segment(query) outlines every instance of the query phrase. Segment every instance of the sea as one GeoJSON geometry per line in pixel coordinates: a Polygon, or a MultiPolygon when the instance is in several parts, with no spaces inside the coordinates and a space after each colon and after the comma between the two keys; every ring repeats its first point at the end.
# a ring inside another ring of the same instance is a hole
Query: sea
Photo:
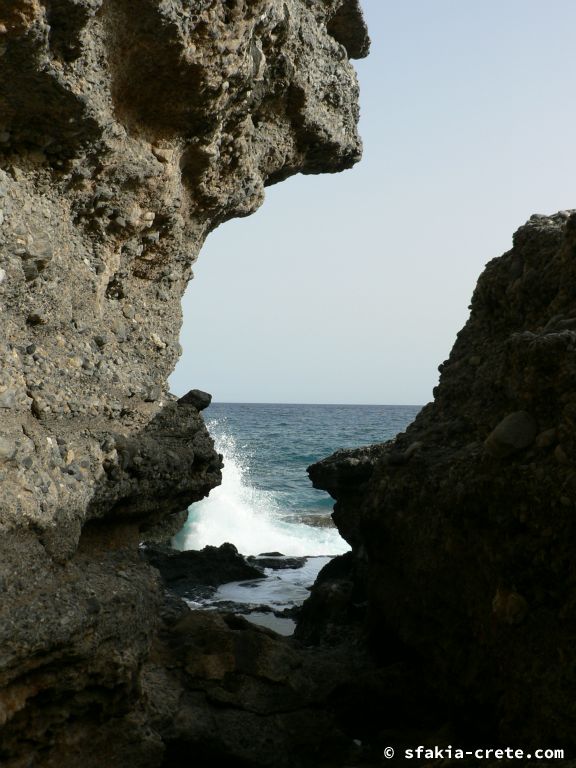
{"type": "MultiPolygon", "coordinates": [[[[186,524],[173,540],[173,546],[181,551],[230,542],[245,556],[276,552],[287,556],[307,558],[302,567],[267,572],[267,579],[257,582],[230,584],[220,588],[211,603],[212,607],[232,603],[266,605],[277,611],[302,603],[321,566],[331,558],[348,551],[349,545],[340,535],[330,519],[334,501],[326,492],[313,488],[306,471],[308,466],[342,448],[352,448],[387,441],[406,428],[413,421],[422,406],[402,405],[332,405],[213,403],[203,413],[207,426],[224,461],[222,485],[211,491],[207,498],[190,506],[186,524]]],[[[263,616],[259,622],[271,626],[268,616],[263,616]]],[[[251,616],[258,624],[258,615],[251,616]]],[[[277,623],[274,629],[282,632],[277,623]]]]}

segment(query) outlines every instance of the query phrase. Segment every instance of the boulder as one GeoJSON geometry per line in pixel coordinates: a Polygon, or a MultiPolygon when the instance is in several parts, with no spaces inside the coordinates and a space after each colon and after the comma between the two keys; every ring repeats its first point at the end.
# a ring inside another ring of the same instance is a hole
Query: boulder
{"type": "Polygon", "coordinates": [[[495,458],[505,458],[527,448],[532,445],[538,433],[538,425],[532,416],[525,411],[518,411],[509,414],[501,420],[487,438],[484,444],[486,451],[495,458]]]}
{"type": "Polygon", "coordinates": [[[179,404],[191,405],[199,411],[206,409],[210,404],[212,400],[212,395],[197,389],[193,389],[179,399],[179,404]]]}
{"type": "Polygon", "coordinates": [[[264,576],[263,570],[247,563],[243,556],[239,554],[235,546],[229,543],[225,543],[218,547],[208,545],[201,550],[177,551],[167,546],[153,545],[145,545],[142,550],[143,555],[148,562],[159,570],[165,586],[180,596],[196,596],[198,587],[215,587],[230,582],[261,578],[264,576]]]}

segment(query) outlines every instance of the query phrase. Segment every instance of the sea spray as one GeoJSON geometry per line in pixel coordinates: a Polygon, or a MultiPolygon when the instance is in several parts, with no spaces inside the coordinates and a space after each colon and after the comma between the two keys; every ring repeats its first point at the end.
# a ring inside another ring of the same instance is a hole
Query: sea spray
{"type": "Polygon", "coordinates": [[[192,506],[187,523],[173,544],[180,549],[194,549],[231,542],[245,555],[276,551],[301,558],[301,567],[265,568],[265,578],[224,584],[213,594],[199,602],[189,602],[190,607],[240,611],[249,619],[287,635],[293,633],[294,621],[284,615],[284,610],[300,605],[307,596],[318,572],[331,556],[347,551],[348,547],[334,527],[327,527],[333,501],[327,494],[314,488],[307,477],[306,467],[340,448],[381,442],[394,436],[414,418],[420,408],[409,406],[388,406],[237,404],[212,403],[208,427],[224,460],[223,484],[212,492],[210,497],[192,506]]]}
{"type": "MultiPolygon", "coordinates": [[[[274,551],[293,556],[312,555],[338,555],[348,550],[349,546],[340,536],[335,528],[314,527],[300,523],[294,515],[287,520],[282,507],[282,494],[256,487],[250,480],[249,462],[258,460],[227,431],[224,420],[212,420],[207,426],[215,438],[216,449],[224,455],[223,484],[212,491],[209,497],[191,506],[187,523],[175,539],[173,544],[180,549],[200,549],[207,545],[219,545],[225,542],[232,542],[242,554],[248,555],[274,551]]],[[[303,483],[309,482],[303,473],[303,483]]]]}

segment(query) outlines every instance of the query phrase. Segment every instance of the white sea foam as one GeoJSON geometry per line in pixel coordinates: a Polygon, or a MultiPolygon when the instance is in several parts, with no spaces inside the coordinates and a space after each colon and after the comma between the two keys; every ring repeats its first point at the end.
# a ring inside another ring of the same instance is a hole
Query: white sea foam
{"type": "Polygon", "coordinates": [[[288,606],[300,605],[309,595],[309,586],[313,584],[321,568],[329,562],[331,557],[311,557],[299,568],[274,570],[270,568],[265,569],[267,578],[225,584],[220,586],[212,598],[212,602],[225,601],[235,602],[243,604],[268,605],[274,609],[281,609],[288,606]]]}
{"type": "Polygon", "coordinates": [[[175,539],[173,544],[180,549],[200,549],[207,545],[218,546],[225,542],[232,542],[242,554],[247,555],[276,551],[295,556],[310,555],[336,555],[348,551],[349,547],[335,529],[310,526],[282,518],[282,512],[272,492],[250,486],[247,462],[233,436],[222,434],[215,439],[216,450],[224,455],[223,484],[212,491],[209,497],[191,506],[187,523],[175,539]]]}

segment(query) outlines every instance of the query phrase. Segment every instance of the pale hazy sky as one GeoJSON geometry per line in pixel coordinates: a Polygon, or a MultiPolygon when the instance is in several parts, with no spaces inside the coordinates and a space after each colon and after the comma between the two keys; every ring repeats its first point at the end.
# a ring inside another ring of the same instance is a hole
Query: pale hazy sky
{"type": "Polygon", "coordinates": [[[183,355],[170,383],[176,395],[196,387],[212,392],[215,401],[424,404],[438,379],[437,366],[449,353],[456,334],[466,320],[472,290],[485,262],[511,248],[511,234],[533,213],[549,213],[576,206],[576,54],[574,48],[575,0],[434,0],[362,0],[373,43],[371,57],[355,64],[360,78],[364,159],[355,169],[338,175],[297,177],[268,189],[266,203],[253,217],[227,223],[211,235],[202,252],[184,301],[183,355]]]}

